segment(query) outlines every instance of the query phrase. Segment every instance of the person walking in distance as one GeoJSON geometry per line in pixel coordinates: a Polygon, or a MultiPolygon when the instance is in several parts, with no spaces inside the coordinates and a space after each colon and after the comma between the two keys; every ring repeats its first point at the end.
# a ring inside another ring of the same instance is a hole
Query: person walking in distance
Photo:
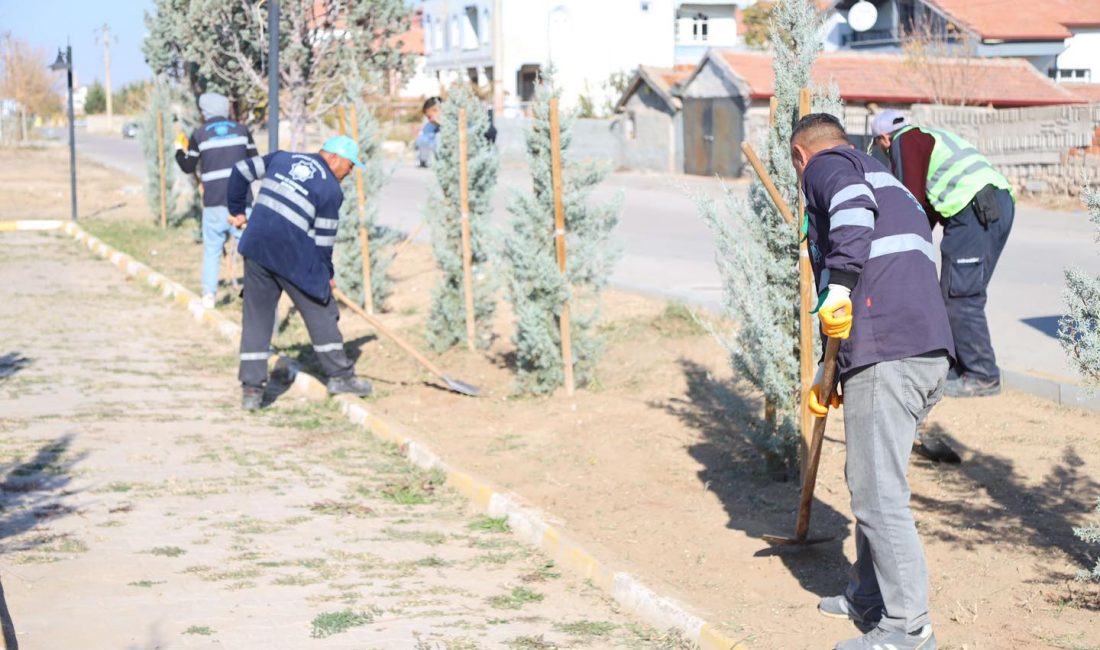
{"type": "Polygon", "coordinates": [[[267,362],[279,298],[285,291],[305,321],[315,352],[328,379],[327,388],[331,394],[347,393],[365,397],[373,391],[369,381],[355,376],[354,365],[346,353],[338,325],[339,311],[332,293],[334,282],[332,255],[343,196],[340,183],[355,166],[362,167],[356,142],[345,135],[327,139],[319,153],[296,153],[281,151],[245,159],[235,165],[229,178],[228,202],[231,226],[242,228],[248,223],[238,248],[245,261],[243,315],[239,375],[242,386],[242,409],[255,410],[262,406],[263,391],[268,377],[267,362]],[[250,214],[246,216],[249,184],[256,181],[262,182],[250,214]]]}
{"type": "Polygon", "coordinates": [[[205,93],[199,97],[199,105],[204,121],[189,137],[181,133],[177,135],[175,156],[177,164],[184,173],[191,174],[199,167],[203,193],[202,233],[203,257],[201,276],[203,308],[215,309],[221,260],[225,244],[230,235],[239,240],[242,231],[231,226],[228,220],[227,194],[230,174],[234,166],[242,160],[258,154],[249,128],[228,118],[230,103],[228,97],[215,93],[205,93]]]}
{"type": "Polygon", "coordinates": [[[933,650],[937,647],[928,608],[929,579],[924,553],[911,510],[907,468],[918,425],[942,396],[954,348],[947,313],[937,285],[931,228],[914,196],[877,161],[852,147],[840,122],[829,114],[810,114],[797,122],[791,138],[791,155],[806,201],[811,264],[820,293],[818,311],[824,335],[841,340],[837,364],[842,397],[822,405],[821,368],[808,397],[814,415],[825,416],[829,407],[843,406],[846,458],[845,471],[855,523],[856,558],[850,570],[846,593],[822,599],[817,609],[826,616],[853,620],[864,634],[836,645],[837,650],[933,650]]]}
{"type": "Polygon", "coordinates": [[[952,132],[910,125],[903,114],[895,110],[887,110],[877,114],[872,123],[873,142],[889,157],[893,173],[922,204],[933,226],[938,223],[943,225],[940,283],[957,349],[957,363],[948,382],[946,394],[952,397],[974,397],[995,395],[1001,392],[1000,370],[997,365],[986,314],[987,288],[1012,228],[1015,206],[1012,186],[973,145],[952,132]]]}

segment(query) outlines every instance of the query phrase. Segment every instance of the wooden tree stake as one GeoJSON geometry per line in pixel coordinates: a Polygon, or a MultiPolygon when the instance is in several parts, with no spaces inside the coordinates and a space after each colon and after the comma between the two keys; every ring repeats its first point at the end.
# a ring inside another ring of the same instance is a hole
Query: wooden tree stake
{"type": "MultiPolygon", "coordinates": [[[[550,99],[550,122],[552,178],[555,224],[555,237],[557,260],[560,272],[567,283],[566,266],[565,223],[563,200],[563,191],[558,98],[554,97],[550,99]]],[[[575,393],[573,360],[571,346],[570,317],[570,306],[568,299],[563,303],[560,323],[562,356],[564,368],[564,378],[566,393],[571,396],[575,393]]]]}
{"type": "Polygon", "coordinates": [[[474,308],[472,265],[471,234],[468,201],[468,148],[466,114],[465,109],[458,110],[459,160],[459,172],[461,240],[463,265],[466,326],[468,348],[472,351],[476,349],[476,328],[474,308]]]}
{"type": "Polygon", "coordinates": [[[346,135],[347,131],[346,122],[346,109],[342,106],[337,106],[338,135],[346,135]]]}
{"type": "MultiPolygon", "coordinates": [[[[365,221],[365,205],[364,182],[362,169],[357,167],[355,171],[356,177],[356,187],[358,203],[359,227],[358,231],[362,254],[363,284],[365,307],[368,314],[374,314],[373,292],[370,257],[369,235],[365,221]]],[[[351,137],[359,144],[359,128],[356,107],[353,103],[350,108],[350,115],[351,137]]]]}
{"type": "Polygon", "coordinates": [[[157,113],[157,121],[158,164],[160,197],[160,219],[162,229],[166,229],[167,225],[166,180],[166,171],[164,145],[164,136],[163,113],[158,106],[157,113]]]}
{"type": "MultiPolygon", "coordinates": [[[[796,235],[800,239],[799,250],[800,334],[800,361],[801,392],[800,425],[801,437],[800,454],[801,476],[806,477],[810,457],[815,419],[809,409],[807,396],[812,385],[815,372],[815,356],[813,348],[813,322],[811,312],[815,303],[814,296],[814,280],[809,255],[808,242],[803,239],[801,229],[805,213],[805,206],[800,191],[799,196],[799,211],[795,221],[796,235]]],[[[800,90],[799,105],[799,118],[811,113],[811,94],[809,88],[804,88],[800,90]]]]}

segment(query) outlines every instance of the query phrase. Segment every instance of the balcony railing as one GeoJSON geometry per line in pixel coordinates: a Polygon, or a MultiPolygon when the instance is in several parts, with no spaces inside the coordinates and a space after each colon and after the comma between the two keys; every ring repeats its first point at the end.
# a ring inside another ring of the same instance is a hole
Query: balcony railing
{"type": "Polygon", "coordinates": [[[900,37],[897,30],[889,28],[873,29],[862,32],[855,32],[845,35],[843,39],[843,45],[855,47],[875,45],[896,44],[900,42],[900,37]]]}

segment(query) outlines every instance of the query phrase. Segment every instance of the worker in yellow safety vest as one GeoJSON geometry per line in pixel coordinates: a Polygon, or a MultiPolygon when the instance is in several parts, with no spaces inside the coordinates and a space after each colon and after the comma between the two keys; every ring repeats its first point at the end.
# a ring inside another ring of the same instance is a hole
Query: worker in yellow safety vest
{"type": "Polygon", "coordinates": [[[1001,389],[1001,379],[990,337],[986,314],[987,288],[1012,227],[1015,207],[1013,187],[974,146],[956,134],[941,130],[910,125],[903,114],[895,110],[886,110],[875,116],[872,125],[873,142],[889,157],[893,174],[905,185],[922,206],[932,226],[942,224],[940,284],[947,309],[957,353],[957,362],[949,378],[945,394],[954,397],[978,397],[998,394],[1001,389]]]}

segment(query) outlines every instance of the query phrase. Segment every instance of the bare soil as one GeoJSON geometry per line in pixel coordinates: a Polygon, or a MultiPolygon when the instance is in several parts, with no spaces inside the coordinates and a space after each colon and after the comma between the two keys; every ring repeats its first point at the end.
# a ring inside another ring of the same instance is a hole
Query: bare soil
{"type": "MultiPolygon", "coordinates": [[[[436,358],[451,375],[481,386],[486,396],[475,400],[446,392],[389,342],[378,339],[350,313],[342,321],[346,339],[359,354],[358,369],[376,382],[375,411],[410,431],[450,462],[486,477],[556,517],[603,558],[635,574],[658,591],[674,596],[753,647],[787,649],[828,647],[857,633],[850,625],[818,616],[817,598],[842,592],[853,545],[848,497],[843,477],[844,435],[840,416],[830,419],[814,509],[813,533],[835,535],[837,541],[803,549],[771,549],[759,537],[792,532],[798,489],[794,482],[777,483],[765,476],[760,459],[743,438],[744,416],[761,411],[759,397],[733,376],[724,350],[679,309],[639,295],[608,291],[605,303],[607,350],[596,384],[571,397],[527,398],[514,396],[508,310],[498,313],[497,340],[485,354],[454,350],[436,358]]],[[[1072,574],[1095,553],[1074,537],[1071,528],[1085,523],[1100,492],[1100,416],[1009,391],[995,398],[944,401],[932,414],[927,428],[959,450],[964,460],[960,466],[937,466],[915,458],[910,465],[913,503],[932,575],[932,615],[941,648],[1100,648],[1100,592],[1072,581],[1072,574]]],[[[422,347],[430,290],[436,275],[427,249],[413,246],[394,263],[397,288],[384,320],[422,347]]],[[[277,342],[311,367],[310,352],[299,320],[292,318],[277,342]]]]}

